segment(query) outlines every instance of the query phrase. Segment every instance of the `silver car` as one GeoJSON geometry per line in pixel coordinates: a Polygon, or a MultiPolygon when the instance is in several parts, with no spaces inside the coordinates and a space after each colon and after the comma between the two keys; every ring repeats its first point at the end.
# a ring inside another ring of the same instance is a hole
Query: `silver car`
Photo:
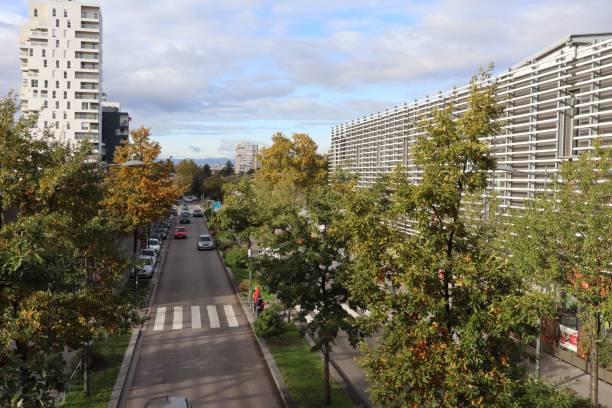
{"type": "Polygon", "coordinates": [[[214,249],[214,242],[211,236],[207,234],[201,234],[203,235],[199,235],[197,243],[197,250],[210,250],[214,249]]]}

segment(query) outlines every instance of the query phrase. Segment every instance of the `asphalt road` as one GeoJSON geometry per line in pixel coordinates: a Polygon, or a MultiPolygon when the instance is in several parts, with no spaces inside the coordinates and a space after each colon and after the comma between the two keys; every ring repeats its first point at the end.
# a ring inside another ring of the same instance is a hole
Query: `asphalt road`
{"type": "Polygon", "coordinates": [[[142,408],[150,398],[167,395],[180,395],[188,398],[195,408],[214,407],[233,407],[266,408],[281,407],[282,403],[244,315],[217,254],[213,251],[196,251],[196,240],[198,235],[207,231],[201,218],[192,218],[192,224],[185,225],[189,236],[186,240],[175,240],[169,237],[169,247],[151,310],[151,319],[146,325],[141,342],[135,353],[135,371],[128,387],[127,407],[142,408]]]}

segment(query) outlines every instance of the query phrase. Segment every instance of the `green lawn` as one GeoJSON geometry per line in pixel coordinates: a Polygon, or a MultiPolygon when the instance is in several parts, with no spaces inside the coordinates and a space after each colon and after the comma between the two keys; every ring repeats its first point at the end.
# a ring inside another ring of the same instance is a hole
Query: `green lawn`
{"type": "MultiPolygon", "coordinates": [[[[290,394],[294,399],[299,407],[325,407],[323,392],[323,363],[319,354],[310,351],[310,347],[305,339],[301,337],[295,326],[289,325],[287,331],[282,335],[266,341],[276,363],[280,370],[288,387],[290,394]]],[[[352,402],[337,383],[332,379],[332,407],[338,408],[353,407],[352,402]]]]}
{"type": "Polygon", "coordinates": [[[71,385],[70,390],[66,396],[66,401],[63,407],[76,408],[105,408],[109,402],[112,391],[114,385],[131,335],[131,330],[130,332],[109,337],[108,341],[101,339],[94,344],[94,349],[102,358],[98,363],[100,366],[90,374],[90,385],[91,393],[90,397],[85,397],[83,391],[82,372],[77,376],[71,385]]]}

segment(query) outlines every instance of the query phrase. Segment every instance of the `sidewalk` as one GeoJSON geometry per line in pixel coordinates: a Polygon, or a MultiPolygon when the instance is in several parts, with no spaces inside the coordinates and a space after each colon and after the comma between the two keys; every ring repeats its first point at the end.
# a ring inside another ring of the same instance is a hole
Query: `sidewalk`
{"type": "MultiPolygon", "coordinates": [[[[566,362],[547,353],[543,353],[540,360],[541,371],[543,380],[551,384],[559,385],[568,388],[573,391],[578,395],[587,398],[589,397],[589,384],[590,378],[588,374],[580,369],[566,362]]],[[[359,351],[354,349],[348,342],[348,338],[344,333],[340,333],[338,337],[331,356],[331,359],[339,365],[357,392],[361,395],[364,400],[369,400],[369,385],[364,373],[358,363],[359,351]]],[[[612,408],[612,385],[607,383],[599,379],[599,403],[604,407],[612,408]]],[[[531,370],[534,365],[530,365],[531,370]]]]}
{"type": "MultiPolygon", "coordinates": [[[[590,376],[582,370],[556,357],[547,353],[542,353],[540,360],[542,379],[549,383],[562,386],[570,389],[580,396],[587,398],[589,397],[589,388],[590,376]]],[[[599,402],[602,406],[612,408],[612,385],[607,383],[599,379],[599,402]]],[[[531,363],[530,367],[534,367],[531,363]]]]}

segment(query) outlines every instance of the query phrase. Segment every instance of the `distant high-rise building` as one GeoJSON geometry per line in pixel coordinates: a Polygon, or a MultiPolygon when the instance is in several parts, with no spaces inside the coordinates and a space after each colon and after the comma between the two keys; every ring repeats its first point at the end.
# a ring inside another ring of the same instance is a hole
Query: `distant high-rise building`
{"type": "Polygon", "coordinates": [[[20,50],[22,81],[20,92],[21,110],[24,114],[38,114],[38,126],[37,130],[39,134],[46,130],[60,140],[76,144],[82,140],[89,140],[93,145],[95,155],[101,156],[101,108],[102,18],[99,6],[71,0],[59,0],[39,1],[29,0],[29,19],[21,27],[20,50]]]}
{"type": "Polygon", "coordinates": [[[251,144],[247,142],[241,142],[236,146],[235,165],[235,169],[236,173],[245,173],[251,170],[255,170],[257,167],[257,163],[258,145],[251,144]]]}
{"type": "Polygon", "coordinates": [[[131,118],[127,112],[121,112],[121,107],[119,102],[110,102],[102,101],[102,160],[108,163],[113,163],[115,148],[123,142],[128,140],[129,136],[129,123],[131,118]]]}

